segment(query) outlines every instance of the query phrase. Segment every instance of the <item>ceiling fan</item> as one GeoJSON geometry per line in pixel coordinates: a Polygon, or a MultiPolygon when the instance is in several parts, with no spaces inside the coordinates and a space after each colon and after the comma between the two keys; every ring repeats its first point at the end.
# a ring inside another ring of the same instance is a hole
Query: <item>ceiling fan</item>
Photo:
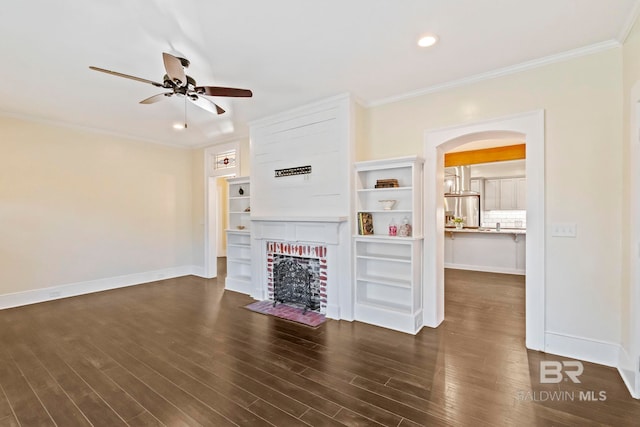
{"type": "Polygon", "coordinates": [[[214,114],[223,114],[225,110],[210,100],[202,96],[233,97],[252,97],[252,90],[235,88],[212,86],[197,86],[196,81],[190,76],[186,75],[185,70],[189,65],[190,61],[183,57],[179,57],[165,52],[163,55],[163,60],[166,72],[161,83],[134,76],[121,73],[93,66],[89,66],[90,69],[116,76],[122,77],[149,84],[169,90],[170,91],[154,95],[139,102],[142,104],[151,104],[175,95],[183,96],[197,106],[214,114]]]}

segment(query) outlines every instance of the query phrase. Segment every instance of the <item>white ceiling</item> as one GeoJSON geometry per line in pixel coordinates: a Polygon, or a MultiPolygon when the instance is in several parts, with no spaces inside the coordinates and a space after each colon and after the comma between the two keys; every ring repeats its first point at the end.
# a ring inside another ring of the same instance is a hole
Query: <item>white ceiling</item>
{"type": "Polygon", "coordinates": [[[189,147],[205,145],[247,135],[247,122],[333,95],[350,92],[366,105],[381,103],[397,97],[518,64],[589,46],[608,46],[624,37],[638,9],[636,0],[249,0],[92,0],[27,0],[3,2],[0,18],[0,54],[2,66],[0,82],[0,111],[8,114],[86,127],[136,138],[189,147]],[[191,62],[188,72],[201,85],[230,86],[253,89],[254,98],[214,98],[228,113],[217,117],[188,104],[188,130],[174,131],[172,125],[183,120],[184,103],[176,96],[153,105],[141,105],[137,102],[162,91],[149,85],[88,70],[89,64],[160,82],[164,73],[161,53],[173,49],[184,53],[191,62]],[[434,48],[424,49],[415,46],[419,34],[434,31],[441,39],[434,48]]]}

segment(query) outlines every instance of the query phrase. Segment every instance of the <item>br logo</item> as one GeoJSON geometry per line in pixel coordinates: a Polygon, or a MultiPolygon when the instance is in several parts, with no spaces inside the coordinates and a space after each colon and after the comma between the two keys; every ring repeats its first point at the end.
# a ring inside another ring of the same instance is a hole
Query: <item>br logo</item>
{"type": "Polygon", "coordinates": [[[574,383],[581,383],[578,377],[583,373],[584,369],[583,364],[578,361],[565,361],[561,362],[557,361],[540,361],[540,383],[546,384],[553,383],[559,383],[565,380],[565,376],[574,383]]]}

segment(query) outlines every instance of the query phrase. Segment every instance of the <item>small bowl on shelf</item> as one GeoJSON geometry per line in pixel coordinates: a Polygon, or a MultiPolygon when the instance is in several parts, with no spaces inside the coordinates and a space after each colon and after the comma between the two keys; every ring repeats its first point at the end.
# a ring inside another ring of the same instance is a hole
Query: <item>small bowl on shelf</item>
{"type": "Polygon", "coordinates": [[[243,225],[239,225],[236,227],[238,230],[242,230],[245,229],[245,226],[243,225]]]}
{"type": "Polygon", "coordinates": [[[379,204],[380,202],[384,210],[391,210],[395,204],[396,202],[396,200],[379,200],[379,204]]]}

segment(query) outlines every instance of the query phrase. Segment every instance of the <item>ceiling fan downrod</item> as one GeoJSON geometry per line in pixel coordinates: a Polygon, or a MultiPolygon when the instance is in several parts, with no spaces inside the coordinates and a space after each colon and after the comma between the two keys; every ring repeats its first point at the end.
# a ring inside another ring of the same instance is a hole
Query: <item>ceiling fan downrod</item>
{"type": "Polygon", "coordinates": [[[187,98],[185,95],[184,100],[184,129],[187,129],[187,98]]]}

